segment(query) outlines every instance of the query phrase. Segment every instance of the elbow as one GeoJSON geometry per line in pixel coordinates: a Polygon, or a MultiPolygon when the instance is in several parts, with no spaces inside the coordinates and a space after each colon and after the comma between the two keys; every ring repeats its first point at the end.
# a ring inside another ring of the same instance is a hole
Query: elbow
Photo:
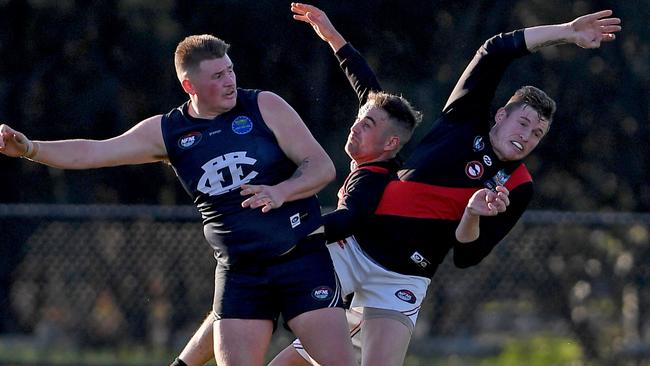
{"type": "Polygon", "coordinates": [[[322,170],[323,178],[325,184],[328,184],[336,179],[336,170],[334,165],[331,159],[327,159],[327,165],[326,163],[322,170]]]}

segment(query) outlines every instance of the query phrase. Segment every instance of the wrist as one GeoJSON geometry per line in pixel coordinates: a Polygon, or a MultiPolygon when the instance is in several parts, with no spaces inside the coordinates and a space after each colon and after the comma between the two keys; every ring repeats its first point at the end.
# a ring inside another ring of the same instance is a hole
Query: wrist
{"type": "Polygon", "coordinates": [[[30,159],[30,160],[34,158],[38,152],[38,151],[40,147],[38,142],[27,140],[27,146],[26,151],[20,156],[23,158],[30,159]]]}

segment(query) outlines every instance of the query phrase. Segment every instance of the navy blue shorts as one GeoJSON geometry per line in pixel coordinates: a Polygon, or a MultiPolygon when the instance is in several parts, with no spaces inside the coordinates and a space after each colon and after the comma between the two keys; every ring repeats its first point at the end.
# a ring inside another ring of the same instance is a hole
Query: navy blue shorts
{"type": "Polygon", "coordinates": [[[298,315],[313,310],[332,307],[342,307],[340,287],[323,235],[312,235],[304,239],[288,253],[264,263],[259,263],[227,269],[218,265],[215,274],[215,292],[213,304],[213,310],[217,319],[258,319],[271,320],[276,324],[280,313],[286,322],[298,315]]]}

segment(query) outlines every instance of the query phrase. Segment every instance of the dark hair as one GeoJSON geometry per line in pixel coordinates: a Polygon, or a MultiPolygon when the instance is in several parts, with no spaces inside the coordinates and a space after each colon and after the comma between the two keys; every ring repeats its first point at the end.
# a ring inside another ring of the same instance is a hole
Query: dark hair
{"type": "Polygon", "coordinates": [[[413,108],[410,102],[401,96],[396,95],[384,92],[375,92],[373,91],[369,93],[366,104],[381,108],[387,112],[389,119],[393,121],[393,124],[397,129],[400,136],[400,145],[404,145],[410,138],[414,130],[422,119],[422,113],[413,108]]]}
{"type": "Polygon", "coordinates": [[[202,61],[211,59],[220,58],[225,56],[230,46],[224,41],[212,35],[206,34],[201,35],[192,35],[187,37],[178,44],[175,52],[175,56],[174,60],[176,72],[178,77],[181,82],[185,72],[190,73],[194,72],[202,61]]]}
{"type": "Polygon", "coordinates": [[[532,86],[523,86],[515,92],[504,108],[508,114],[513,109],[525,104],[529,106],[537,111],[542,119],[548,120],[549,126],[552,122],[553,116],[556,110],[556,104],[554,100],[547,95],[544,91],[532,86]]]}

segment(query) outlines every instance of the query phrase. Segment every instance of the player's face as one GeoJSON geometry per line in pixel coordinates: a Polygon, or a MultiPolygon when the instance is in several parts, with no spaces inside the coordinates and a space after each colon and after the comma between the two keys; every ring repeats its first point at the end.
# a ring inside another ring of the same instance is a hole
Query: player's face
{"type": "Polygon", "coordinates": [[[495,117],[495,124],[490,132],[490,141],[497,157],[503,161],[508,161],[521,160],[532,152],[548,131],[549,127],[548,121],[542,119],[536,110],[525,104],[507,113],[504,108],[500,108],[495,117]]]}
{"type": "Polygon", "coordinates": [[[224,57],[206,60],[201,61],[198,68],[189,78],[197,98],[197,102],[203,109],[212,113],[220,114],[228,111],[235,106],[237,97],[236,82],[236,76],[233,68],[233,64],[226,54],[224,57]]]}
{"type": "Polygon", "coordinates": [[[386,111],[381,108],[366,105],[360,110],[357,118],[350,130],[345,147],[346,153],[358,164],[383,159],[389,139],[391,138],[389,117],[386,111]]]}

